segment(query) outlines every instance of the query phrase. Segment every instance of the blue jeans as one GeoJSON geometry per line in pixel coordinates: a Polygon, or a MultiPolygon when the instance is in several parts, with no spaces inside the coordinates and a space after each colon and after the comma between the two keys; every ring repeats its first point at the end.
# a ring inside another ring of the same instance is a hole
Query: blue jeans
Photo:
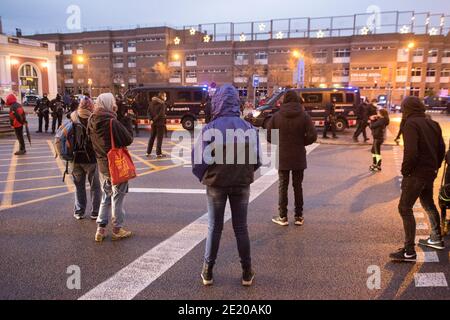
{"type": "Polygon", "coordinates": [[[77,214],[84,215],[86,210],[87,205],[86,182],[87,177],[90,187],[90,193],[92,205],[92,210],[91,214],[94,216],[98,215],[101,199],[101,191],[98,171],[97,164],[85,164],[71,163],[72,171],[72,177],[75,187],[76,187],[75,198],[74,212],[77,214]]]}
{"type": "Polygon", "coordinates": [[[206,243],[205,263],[212,267],[215,265],[220,244],[221,237],[224,225],[224,217],[227,200],[229,199],[231,208],[233,229],[235,233],[241,263],[243,268],[251,268],[251,261],[250,242],[247,223],[247,217],[250,192],[250,186],[246,187],[230,187],[226,188],[212,187],[207,187],[208,213],[209,220],[208,235],[206,243]]]}
{"type": "Polygon", "coordinates": [[[114,228],[122,228],[124,220],[125,214],[123,207],[125,195],[128,193],[128,182],[117,185],[112,185],[110,178],[100,173],[100,178],[102,189],[102,199],[100,207],[99,215],[97,220],[97,224],[101,227],[107,227],[109,220],[109,213],[111,210],[112,216],[112,221],[114,228]]]}

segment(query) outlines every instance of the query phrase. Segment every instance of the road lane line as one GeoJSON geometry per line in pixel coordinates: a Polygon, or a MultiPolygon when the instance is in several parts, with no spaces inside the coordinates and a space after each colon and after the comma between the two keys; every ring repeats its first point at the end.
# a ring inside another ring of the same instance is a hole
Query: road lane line
{"type": "Polygon", "coordinates": [[[73,194],[73,192],[62,192],[64,193],[60,193],[53,195],[49,196],[40,198],[38,199],[30,200],[25,202],[19,203],[17,203],[13,205],[8,208],[1,208],[0,206],[0,211],[4,211],[8,209],[13,209],[41,202],[53,199],[71,194],[73,194]]]}
{"type": "Polygon", "coordinates": [[[49,176],[45,177],[32,178],[20,179],[16,179],[10,180],[0,181],[0,183],[7,183],[11,181],[16,182],[34,181],[43,180],[48,180],[53,179],[60,178],[60,176],[49,176]]]}
{"type": "Polygon", "coordinates": [[[60,185],[58,186],[53,186],[36,188],[24,189],[17,190],[13,190],[2,192],[0,192],[0,194],[5,194],[3,195],[10,194],[19,193],[23,193],[37,191],[50,190],[54,189],[65,188],[65,185],[60,185]]]}
{"type": "Polygon", "coordinates": [[[205,195],[207,190],[203,189],[172,189],[144,188],[130,188],[129,192],[132,193],[146,193],[167,194],[198,194],[205,195]]]}
{"type": "Polygon", "coordinates": [[[416,288],[442,287],[448,287],[448,284],[444,273],[416,273],[414,276],[415,280],[415,284],[416,288]]]}
{"type": "MultiPolygon", "coordinates": [[[[7,180],[8,181],[5,186],[3,195],[2,200],[0,204],[0,210],[9,208],[12,206],[13,194],[12,192],[14,188],[14,179],[15,179],[18,157],[13,155],[10,161],[10,165],[8,173],[7,180]]],[[[19,148],[19,144],[16,140],[13,151],[19,148]]]]}
{"type": "MultiPolygon", "coordinates": [[[[33,172],[44,171],[48,171],[57,170],[59,173],[59,168],[41,168],[43,169],[38,169],[22,170],[16,170],[16,173],[26,173],[33,172]]],[[[5,174],[9,172],[7,172],[0,172],[0,174],[5,174]]]]}
{"type": "MultiPolygon", "coordinates": [[[[189,225],[155,247],[115,274],[110,278],[85,294],[78,300],[131,300],[166,272],[204,240],[205,240],[208,228],[208,214],[206,213],[189,225]]],[[[273,169],[259,178],[251,187],[250,204],[272,186],[278,179],[277,170],[273,169]]],[[[226,212],[225,223],[231,218],[230,211],[228,206],[226,212]]],[[[309,154],[320,145],[316,144],[307,148],[309,154]]]]}
{"type": "Polygon", "coordinates": [[[427,252],[421,251],[423,252],[417,252],[417,262],[422,263],[438,263],[440,262],[437,252],[427,252]]]}
{"type": "MultiPolygon", "coordinates": [[[[25,166],[29,165],[32,166],[44,164],[50,164],[55,162],[53,161],[48,161],[50,162],[44,161],[46,162],[41,162],[25,163],[18,163],[13,166],[25,166]]],[[[9,167],[12,165],[0,165],[0,167],[9,167]]]]}

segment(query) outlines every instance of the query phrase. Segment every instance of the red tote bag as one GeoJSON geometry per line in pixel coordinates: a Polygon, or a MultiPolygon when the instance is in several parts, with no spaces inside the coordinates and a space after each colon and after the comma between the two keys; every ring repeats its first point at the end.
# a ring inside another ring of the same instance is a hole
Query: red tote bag
{"type": "Polygon", "coordinates": [[[113,119],[111,119],[110,124],[110,129],[111,143],[112,149],[108,153],[108,159],[109,169],[112,185],[118,185],[124,183],[132,179],[137,178],[136,169],[131,157],[126,147],[120,148],[116,148],[116,147],[112,131],[113,119]]]}

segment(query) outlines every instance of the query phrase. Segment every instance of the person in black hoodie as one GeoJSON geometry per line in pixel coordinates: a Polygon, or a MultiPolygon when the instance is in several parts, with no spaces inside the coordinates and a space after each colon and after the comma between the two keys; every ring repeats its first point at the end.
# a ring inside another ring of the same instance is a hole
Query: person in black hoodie
{"type": "Polygon", "coordinates": [[[89,183],[92,208],[90,219],[97,220],[101,199],[101,191],[96,156],[90,139],[87,132],[88,120],[92,114],[94,106],[91,100],[86,97],[80,103],[78,109],[71,114],[70,120],[72,121],[74,130],[74,159],[71,163],[72,178],[76,189],[75,194],[74,217],[78,220],[84,219],[85,213],[87,207],[86,184],[86,177],[89,183]]]}
{"type": "Polygon", "coordinates": [[[328,134],[328,130],[332,132],[333,139],[337,139],[336,130],[336,100],[333,98],[332,102],[327,103],[325,109],[325,115],[324,122],[325,122],[323,134],[323,139],[329,139],[328,134]]]}
{"type": "Polygon", "coordinates": [[[162,158],[165,156],[162,152],[162,148],[163,140],[166,128],[166,104],[167,96],[165,92],[160,92],[157,97],[153,97],[148,112],[149,119],[152,123],[151,128],[152,131],[147,150],[147,158],[151,155],[153,148],[155,140],[157,140],[157,144],[156,153],[158,158],[162,158]]]}
{"type": "Polygon", "coordinates": [[[368,107],[369,107],[366,102],[367,101],[362,100],[360,105],[358,106],[356,114],[357,116],[357,129],[353,137],[354,142],[358,142],[358,139],[361,134],[363,134],[364,139],[364,143],[365,142],[369,141],[366,130],[368,126],[369,117],[368,114],[368,107]]]}
{"type": "Polygon", "coordinates": [[[373,164],[370,168],[370,171],[374,172],[378,172],[382,170],[381,168],[382,162],[381,147],[385,141],[386,131],[387,126],[389,126],[390,122],[389,115],[386,109],[381,109],[376,116],[372,116],[370,119],[371,123],[370,127],[372,131],[373,137],[373,145],[372,150],[373,164]]]}
{"type": "Polygon", "coordinates": [[[45,132],[47,133],[49,128],[49,124],[50,104],[51,104],[46,93],[44,93],[43,98],[39,100],[38,101],[36,106],[34,110],[37,113],[39,121],[39,128],[37,132],[35,133],[42,133],[43,131],[43,122],[45,122],[45,132]]]}
{"type": "Polygon", "coordinates": [[[60,95],[58,93],[56,97],[56,98],[51,101],[50,106],[51,113],[52,117],[52,134],[55,134],[56,130],[56,129],[60,127],[62,123],[62,120],[65,108],[65,105],[60,95]]]}
{"type": "Polygon", "coordinates": [[[98,226],[95,238],[95,242],[102,242],[106,237],[106,228],[109,218],[109,211],[112,211],[113,233],[112,240],[120,240],[130,237],[132,233],[124,229],[123,225],[125,213],[123,207],[123,203],[125,196],[128,192],[128,182],[117,185],[112,184],[109,168],[107,155],[112,147],[110,129],[112,129],[112,134],[117,148],[126,147],[132,144],[133,140],[133,134],[131,122],[128,121],[125,125],[117,120],[117,107],[114,96],[110,93],[100,94],[97,100],[96,106],[93,115],[89,118],[88,129],[89,135],[95,152],[99,170],[102,193],[102,200],[97,221],[98,226]]]}
{"type": "Polygon", "coordinates": [[[273,218],[273,223],[283,226],[288,226],[288,190],[291,171],[292,172],[295,197],[295,225],[300,226],[304,225],[303,208],[304,203],[302,186],[304,175],[304,171],[307,167],[306,152],[305,146],[313,144],[317,139],[317,131],[309,115],[303,109],[301,105],[301,99],[295,91],[288,91],[279,112],[274,115],[269,121],[267,126],[269,143],[272,143],[272,130],[278,130],[279,134],[279,153],[278,162],[276,166],[279,171],[279,215],[273,218]]]}
{"type": "Polygon", "coordinates": [[[440,215],[433,200],[433,189],[434,183],[445,156],[446,147],[442,135],[442,131],[438,123],[426,116],[425,112],[426,108],[419,98],[415,97],[409,97],[404,100],[402,105],[405,119],[405,124],[403,129],[404,145],[404,159],[402,167],[403,180],[402,187],[402,193],[399,206],[399,210],[402,218],[405,232],[405,246],[397,252],[391,254],[390,258],[395,261],[403,261],[414,262],[418,259],[415,249],[416,222],[413,212],[413,207],[419,197],[422,206],[429,216],[432,232],[429,239],[419,241],[419,245],[441,250],[445,249],[444,242],[442,241],[440,215]]]}

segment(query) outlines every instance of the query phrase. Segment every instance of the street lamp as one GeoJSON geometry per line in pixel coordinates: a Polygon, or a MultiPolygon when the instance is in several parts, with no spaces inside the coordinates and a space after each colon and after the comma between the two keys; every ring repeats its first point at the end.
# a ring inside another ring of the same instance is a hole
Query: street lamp
{"type": "Polygon", "coordinates": [[[89,61],[86,62],[86,60],[84,56],[82,55],[78,55],[76,58],[78,64],[86,65],[87,69],[87,73],[89,89],[89,93],[92,97],[92,82],[93,82],[91,78],[89,78],[90,74],[90,68],[89,61]]]}
{"type": "Polygon", "coordinates": [[[294,50],[292,53],[292,56],[296,63],[295,66],[296,66],[296,70],[294,70],[293,77],[293,83],[296,83],[298,88],[300,84],[303,88],[305,84],[305,67],[304,54],[298,50],[294,50]]]}
{"type": "Polygon", "coordinates": [[[412,75],[410,75],[410,70],[412,66],[411,59],[411,50],[415,47],[415,43],[412,41],[410,41],[404,49],[407,54],[408,54],[407,61],[407,72],[405,81],[405,85],[404,98],[408,97],[407,96],[408,81],[409,77],[412,77],[412,75]]]}
{"type": "Polygon", "coordinates": [[[179,61],[181,66],[181,72],[182,82],[182,86],[186,85],[185,84],[185,69],[184,62],[181,55],[177,53],[176,52],[173,56],[174,61],[179,61]]]}

